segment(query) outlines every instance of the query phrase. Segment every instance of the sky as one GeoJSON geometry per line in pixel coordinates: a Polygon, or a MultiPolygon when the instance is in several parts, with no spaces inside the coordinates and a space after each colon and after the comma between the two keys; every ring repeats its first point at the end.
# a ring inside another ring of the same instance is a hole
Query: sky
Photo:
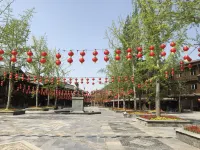
{"type": "MultiPolygon", "coordinates": [[[[106,65],[103,59],[104,57],[103,50],[105,49],[109,49],[108,41],[105,37],[105,33],[108,28],[112,25],[112,21],[118,21],[118,17],[126,18],[127,14],[131,14],[132,8],[131,0],[16,0],[12,5],[13,11],[15,15],[22,14],[24,10],[29,9],[34,7],[36,12],[33,16],[31,23],[31,32],[30,36],[34,35],[34,36],[38,37],[46,35],[49,48],[54,48],[64,50],[68,50],[73,49],[75,54],[73,58],[74,62],[70,66],[66,63],[63,64],[65,69],[71,70],[68,77],[105,77],[105,75],[97,73],[100,69],[105,67],[106,65]],[[79,59],[80,55],[76,50],[82,50],[84,49],[91,50],[86,52],[85,63],[81,64],[78,59],[79,59]],[[92,60],[92,53],[94,49],[103,49],[100,51],[98,51],[99,55],[97,57],[99,61],[95,64],[92,60]]],[[[91,86],[91,81],[89,85],[85,84],[80,86],[80,87],[90,91],[103,87],[103,85],[95,84],[95,86],[91,86]]],[[[64,62],[67,62],[68,53],[69,52],[60,51],[64,62]]],[[[31,40],[28,41],[31,43],[31,40]]]]}
{"type": "MultiPolygon", "coordinates": [[[[57,50],[61,50],[60,52],[62,56],[62,63],[64,67],[67,71],[71,70],[68,77],[105,77],[104,74],[97,73],[101,68],[105,68],[106,64],[103,59],[104,57],[103,50],[106,49],[110,50],[108,40],[105,35],[106,30],[111,26],[113,21],[118,22],[119,17],[125,19],[127,15],[131,14],[132,10],[132,5],[131,0],[16,0],[12,5],[14,15],[22,14],[24,10],[35,8],[35,12],[32,19],[30,28],[31,32],[30,37],[34,35],[34,36],[38,37],[46,35],[47,39],[48,47],[52,49],[56,48],[57,50]],[[75,54],[73,58],[74,62],[70,65],[68,65],[67,60],[68,56],[67,51],[61,51],[64,50],[68,50],[73,49],[75,54]],[[84,49],[88,50],[85,57],[85,61],[82,65],[79,61],[80,55],[76,50],[82,50],[84,49]],[[98,53],[98,62],[96,63],[92,62],[92,53],[94,49],[102,49],[98,53]]],[[[91,81],[89,85],[86,84],[80,85],[81,88],[90,91],[104,87],[96,83],[95,86],[91,85],[91,81]]],[[[195,34],[195,30],[189,30],[188,34],[192,36],[195,34]]],[[[197,51],[193,53],[194,59],[197,59],[197,51]]],[[[28,43],[31,44],[31,37],[28,43]]]]}

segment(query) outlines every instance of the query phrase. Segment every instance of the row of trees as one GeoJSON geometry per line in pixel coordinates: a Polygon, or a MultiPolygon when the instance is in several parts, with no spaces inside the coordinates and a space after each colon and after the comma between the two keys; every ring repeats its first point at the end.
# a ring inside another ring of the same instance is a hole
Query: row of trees
{"type": "Polygon", "coordinates": [[[115,53],[111,56],[109,65],[99,71],[105,73],[106,73],[108,77],[129,76],[127,77],[134,76],[134,83],[128,82],[120,83],[116,81],[107,85],[104,89],[110,89],[119,93],[119,89],[123,88],[124,91],[132,89],[134,92],[133,96],[134,100],[134,109],[137,110],[136,99],[137,94],[140,97],[141,90],[146,92],[149,98],[150,97],[154,96],[156,107],[156,115],[160,117],[160,99],[167,86],[168,82],[165,78],[165,71],[177,68],[181,58],[181,50],[184,45],[192,46],[188,41],[191,40],[200,40],[197,38],[189,37],[187,32],[190,28],[194,28],[198,27],[200,20],[198,16],[200,12],[200,5],[199,0],[188,1],[182,0],[177,0],[173,1],[169,0],[133,0],[132,3],[133,7],[133,11],[131,15],[128,15],[125,21],[120,18],[118,22],[114,22],[107,32],[107,36],[111,48],[114,49],[120,48],[122,50],[121,61],[115,61],[115,53]],[[175,40],[177,53],[174,55],[170,55],[164,59],[161,58],[160,54],[162,50],[159,46],[163,43],[167,44],[171,42],[175,40]],[[140,46],[144,49],[142,52],[144,57],[142,61],[136,57],[136,48],[140,46]],[[149,48],[152,44],[155,48],[155,55],[152,59],[149,55],[149,48]],[[129,61],[126,57],[128,48],[132,48],[133,50],[131,54],[133,58],[129,61]],[[136,87],[139,84],[145,85],[146,82],[150,86],[143,86],[142,89],[136,87]]]}
{"type": "MultiPolygon", "coordinates": [[[[46,36],[41,36],[40,38],[32,37],[32,44],[29,46],[27,43],[30,33],[31,18],[32,18],[34,13],[34,9],[30,9],[25,11],[23,15],[18,18],[13,17],[12,10],[9,5],[6,9],[1,15],[4,23],[0,25],[0,35],[1,33],[0,39],[1,49],[4,49],[3,61],[0,62],[0,66],[2,66],[8,74],[13,73],[17,73],[17,71],[21,69],[34,75],[38,78],[36,85],[36,91],[33,95],[36,99],[36,107],[38,107],[38,92],[40,83],[39,82],[39,77],[42,76],[52,77],[58,78],[67,74],[62,67],[55,64],[56,58],[56,50],[49,50],[47,43],[46,36]],[[17,50],[17,61],[14,63],[10,61],[12,57],[11,51],[17,50]],[[32,60],[31,64],[26,61],[27,57],[27,53],[30,49],[33,54],[32,60]],[[46,59],[46,63],[44,64],[39,63],[41,58],[42,51],[47,53],[46,59]]],[[[10,108],[11,101],[11,97],[15,81],[11,78],[9,78],[7,102],[6,109],[10,108]]],[[[48,89],[48,90],[57,88],[57,83],[53,84],[47,84],[43,87],[48,89]]],[[[55,97],[55,106],[57,102],[57,97],[55,97]]],[[[50,96],[48,95],[48,106],[49,102],[50,96]]]]}

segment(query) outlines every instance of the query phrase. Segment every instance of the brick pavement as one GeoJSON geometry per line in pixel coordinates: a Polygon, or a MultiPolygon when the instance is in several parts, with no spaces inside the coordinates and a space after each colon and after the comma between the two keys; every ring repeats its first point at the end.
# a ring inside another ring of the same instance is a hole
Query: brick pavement
{"type": "MultiPolygon", "coordinates": [[[[166,128],[145,127],[138,124],[134,118],[123,118],[122,114],[113,112],[105,108],[100,108],[102,114],[92,115],[74,115],[52,114],[28,114],[17,116],[0,116],[0,144],[11,142],[21,141],[25,141],[36,146],[43,150],[112,150],[181,150],[195,150],[197,149],[184,143],[180,141],[175,138],[175,133],[174,128],[166,128]]],[[[95,112],[98,108],[94,107],[92,108],[95,112]]]]}

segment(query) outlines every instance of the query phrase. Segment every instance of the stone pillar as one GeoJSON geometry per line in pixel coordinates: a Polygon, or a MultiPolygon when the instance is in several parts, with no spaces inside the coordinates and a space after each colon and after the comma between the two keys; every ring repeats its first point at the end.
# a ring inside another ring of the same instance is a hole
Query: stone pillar
{"type": "Polygon", "coordinates": [[[84,112],[84,108],[83,103],[84,97],[72,97],[72,112],[81,112],[79,113],[84,112]]]}

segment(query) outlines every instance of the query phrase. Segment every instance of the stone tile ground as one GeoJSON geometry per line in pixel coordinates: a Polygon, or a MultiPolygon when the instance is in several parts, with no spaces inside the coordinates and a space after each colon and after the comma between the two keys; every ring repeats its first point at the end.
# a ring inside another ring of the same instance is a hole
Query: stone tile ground
{"type": "MultiPolygon", "coordinates": [[[[133,118],[123,118],[122,114],[113,112],[105,108],[100,108],[102,114],[94,115],[73,115],[51,114],[27,114],[19,116],[0,116],[0,144],[9,142],[22,141],[22,140],[30,143],[38,147],[43,150],[174,150],[172,149],[179,150],[195,150],[197,149],[184,143],[180,141],[175,138],[175,128],[166,128],[161,127],[157,128],[153,127],[146,127],[142,126],[133,118]]],[[[93,109],[94,110],[99,108],[93,107],[94,108],[86,108],[89,109],[93,109]]]]}

